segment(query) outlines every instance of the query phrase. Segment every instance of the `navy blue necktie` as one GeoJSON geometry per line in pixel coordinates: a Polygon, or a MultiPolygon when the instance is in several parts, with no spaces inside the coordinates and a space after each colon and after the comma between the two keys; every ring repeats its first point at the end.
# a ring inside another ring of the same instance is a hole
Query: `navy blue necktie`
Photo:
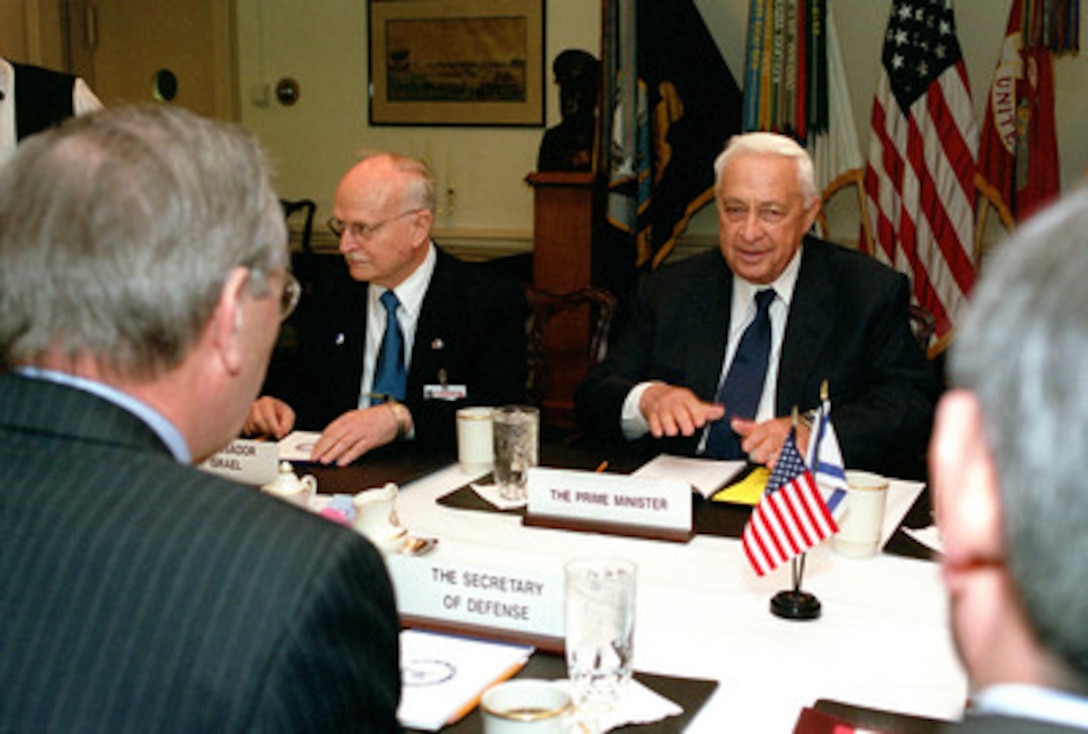
{"type": "MultiPolygon", "coordinates": [[[[406,392],[406,372],[404,362],[404,338],[396,314],[400,301],[391,289],[381,295],[380,300],[387,313],[386,330],[378,353],[373,388],[373,393],[382,396],[389,396],[403,402],[406,392]]],[[[385,397],[376,397],[371,403],[385,402],[385,397]]]]}
{"type": "Polygon", "coordinates": [[[757,292],[755,296],[757,311],[755,318],[742,335],[728,372],[718,393],[718,401],[725,405],[726,413],[723,419],[712,424],[705,451],[706,455],[722,459],[746,459],[740,445],[740,437],[729,427],[730,420],[736,416],[750,419],[755,417],[763,390],[768,366],[771,344],[771,327],[769,309],[775,297],[775,290],[768,288],[757,292]]]}

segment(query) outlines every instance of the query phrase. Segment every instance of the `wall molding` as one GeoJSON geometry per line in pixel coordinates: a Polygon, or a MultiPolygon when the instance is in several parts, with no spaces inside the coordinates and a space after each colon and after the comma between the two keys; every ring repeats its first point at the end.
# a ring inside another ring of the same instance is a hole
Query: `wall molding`
{"type": "MultiPolygon", "coordinates": [[[[459,228],[436,228],[433,232],[434,240],[450,253],[466,261],[481,261],[529,253],[533,252],[532,233],[518,230],[494,230],[459,228]]],[[[718,246],[716,236],[704,234],[680,236],[672,253],[666,262],[683,259],[718,246]]],[[[310,240],[315,253],[334,254],[338,249],[338,244],[334,236],[324,228],[315,227],[310,240]]],[[[298,251],[301,246],[301,228],[293,221],[289,226],[290,244],[292,251],[298,251]]]]}
{"type": "MultiPolygon", "coordinates": [[[[533,252],[532,233],[518,230],[501,230],[434,228],[433,239],[450,253],[464,260],[479,261],[529,253],[533,252]]],[[[311,236],[311,244],[315,252],[328,254],[338,252],[338,243],[335,237],[323,227],[316,227],[311,236]]],[[[289,226],[289,240],[292,251],[301,249],[301,227],[297,224],[292,222],[289,226]]]]}

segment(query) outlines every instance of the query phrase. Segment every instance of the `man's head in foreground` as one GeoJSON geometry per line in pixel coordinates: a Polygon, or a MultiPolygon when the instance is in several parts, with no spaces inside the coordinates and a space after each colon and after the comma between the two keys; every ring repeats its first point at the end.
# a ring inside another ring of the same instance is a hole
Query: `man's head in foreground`
{"type": "Polygon", "coordinates": [[[64,372],[108,384],[134,396],[161,412],[184,436],[194,460],[202,460],[236,435],[260,386],[290,288],[287,271],[286,230],[278,200],[271,187],[266,161],[253,137],[235,126],[203,119],[181,109],[160,105],[106,110],[77,119],[25,141],[0,172],[0,368],[27,366],[64,372]]]}
{"type": "Polygon", "coordinates": [[[945,545],[944,576],[950,593],[952,623],[960,653],[976,690],[999,683],[1023,683],[1083,692],[1088,676],[1088,626],[1083,622],[1088,600],[1084,571],[1088,563],[1088,379],[1088,192],[1079,193],[1028,223],[985,263],[969,316],[957,334],[950,360],[953,388],[940,404],[930,457],[937,515],[945,545]]]}

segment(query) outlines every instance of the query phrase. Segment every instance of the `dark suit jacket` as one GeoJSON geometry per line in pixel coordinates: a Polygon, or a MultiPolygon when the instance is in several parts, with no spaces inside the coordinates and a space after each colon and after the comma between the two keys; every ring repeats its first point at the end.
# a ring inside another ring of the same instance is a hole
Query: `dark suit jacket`
{"type": "MultiPolygon", "coordinates": [[[[470,263],[464,263],[437,248],[437,262],[421,310],[412,349],[405,402],[413,417],[416,444],[426,449],[452,452],[456,444],[455,411],[465,405],[496,405],[525,402],[527,369],[526,338],[527,304],[523,289],[470,263]],[[424,386],[439,384],[443,375],[449,385],[466,385],[467,398],[456,400],[424,398],[424,386]]],[[[287,326],[298,338],[294,355],[286,351],[275,357],[263,393],[284,399],[296,411],[298,428],[320,431],[333,420],[358,405],[363,366],[368,284],[353,281],[342,261],[315,281],[312,292],[305,294],[297,315],[287,326]]]]}
{"type": "MultiPolygon", "coordinates": [[[[834,423],[847,465],[902,476],[916,475],[928,441],[938,385],[932,370],[911,334],[908,315],[909,291],[907,278],[859,253],[808,236],[805,243],[782,347],[775,403],[777,416],[787,416],[795,404],[801,412],[818,406],[821,382],[828,380],[834,423]]],[[[669,266],[641,282],[630,323],[605,360],[579,388],[575,397],[579,420],[588,434],[621,439],[619,420],[623,400],[636,383],[651,379],[689,388],[704,401],[715,401],[729,329],[733,276],[719,250],[715,249],[669,266]]],[[[698,437],[660,442],[662,451],[692,454],[698,437]]]]}
{"type": "Polygon", "coordinates": [[[251,489],[175,462],[154,432],[132,414],[88,393],[47,382],[8,375],[0,376],[0,669],[0,732],[208,732],[397,731],[395,712],[399,700],[398,629],[392,590],[380,556],[360,535],[251,489]]]}
{"type": "Polygon", "coordinates": [[[73,89],[77,78],[69,74],[40,67],[9,62],[14,70],[14,87],[16,139],[20,140],[54,125],[73,115],[73,89]]]}

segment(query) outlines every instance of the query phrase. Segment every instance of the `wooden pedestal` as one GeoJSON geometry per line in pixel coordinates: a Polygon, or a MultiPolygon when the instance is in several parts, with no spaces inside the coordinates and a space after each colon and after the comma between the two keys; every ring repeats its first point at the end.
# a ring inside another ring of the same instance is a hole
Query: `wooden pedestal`
{"type": "MultiPolygon", "coordinates": [[[[533,284],[535,288],[557,294],[575,291],[591,285],[594,234],[599,187],[594,173],[534,172],[525,179],[534,189],[533,284]]],[[[573,427],[573,393],[589,369],[588,348],[592,318],[589,307],[558,314],[549,321],[543,333],[544,349],[550,370],[550,382],[542,407],[542,419],[546,424],[573,427]]]]}

